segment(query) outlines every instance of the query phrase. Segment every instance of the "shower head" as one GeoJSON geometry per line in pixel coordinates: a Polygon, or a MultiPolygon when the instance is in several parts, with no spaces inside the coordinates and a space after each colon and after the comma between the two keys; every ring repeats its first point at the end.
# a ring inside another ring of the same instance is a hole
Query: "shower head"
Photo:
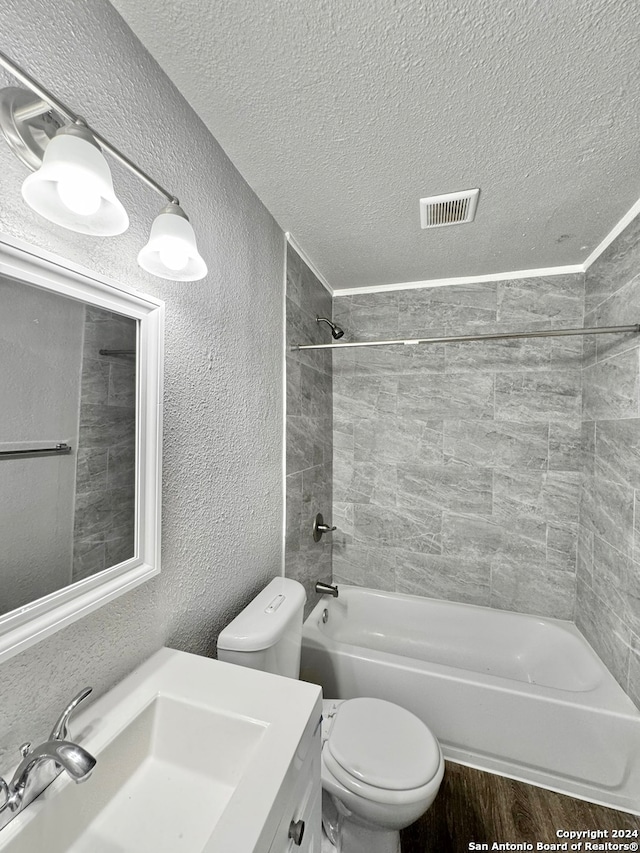
{"type": "Polygon", "coordinates": [[[316,317],[316,323],[324,322],[328,324],[331,330],[332,337],[337,340],[341,338],[344,334],[344,330],[343,330],[328,319],[323,317],[316,317]]]}

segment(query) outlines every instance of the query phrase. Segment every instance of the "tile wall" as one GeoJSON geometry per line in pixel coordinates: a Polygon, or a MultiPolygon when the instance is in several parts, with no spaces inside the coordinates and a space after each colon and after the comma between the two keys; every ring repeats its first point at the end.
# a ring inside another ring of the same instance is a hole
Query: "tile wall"
{"type": "MultiPolygon", "coordinates": [[[[574,618],[579,493],[581,476],[581,338],[560,338],[335,351],[333,357],[334,523],[333,580],[567,619],[574,618]]],[[[345,340],[447,335],[581,326],[585,285],[581,274],[334,298],[334,318],[346,331],[345,340]]]]}
{"type": "MultiPolygon", "coordinates": [[[[577,571],[578,576],[576,622],[615,677],[640,707],[640,372],[639,367],[640,337],[632,335],[585,338],[583,385],[584,486],[581,497],[577,571]]],[[[635,219],[588,270],[585,276],[585,323],[588,327],[640,323],[640,219],[635,219]]]]}
{"type": "Polygon", "coordinates": [[[86,306],[85,311],[84,337],[80,397],[80,419],[76,479],[73,558],[73,582],[134,556],[136,395],[136,357],[100,355],[100,349],[136,351],[136,321],[101,309],[86,306]]]}
{"type": "Polygon", "coordinates": [[[307,592],[307,613],[317,600],[313,588],[317,579],[331,581],[331,534],[324,536],[318,544],[312,540],[313,519],[317,513],[322,513],[326,524],[332,520],[332,457],[333,453],[331,352],[325,351],[291,351],[291,345],[301,343],[328,343],[332,340],[328,325],[316,323],[316,316],[331,318],[332,307],[330,294],[292,248],[287,247],[286,320],[287,353],[286,358],[286,516],[285,575],[303,583],[307,592]]]}

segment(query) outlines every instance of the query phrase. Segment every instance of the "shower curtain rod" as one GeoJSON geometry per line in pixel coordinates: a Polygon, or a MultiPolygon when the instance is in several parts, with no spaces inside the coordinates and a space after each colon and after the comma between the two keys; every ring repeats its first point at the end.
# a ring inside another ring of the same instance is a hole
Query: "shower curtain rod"
{"type": "Polygon", "coordinates": [[[640,334],[640,324],[632,325],[589,328],[582,328],[547,330],[512,333],[502,333],[440,337],[353,342],[326,344],[315,344],[293,345],[291,350],[308,350],[400,345],[409,346],[422,344],[449,343],[494,340],[508,340],[522,338],[530,338],[564,336],[611,334],[626,333],[631,332],[640,334]]]}

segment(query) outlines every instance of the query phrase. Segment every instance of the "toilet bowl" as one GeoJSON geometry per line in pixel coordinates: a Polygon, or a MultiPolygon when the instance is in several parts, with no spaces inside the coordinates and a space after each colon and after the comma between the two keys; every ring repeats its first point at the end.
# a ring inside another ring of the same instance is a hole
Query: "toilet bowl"
{"type": "MultiPolygon", "coordinates": [[[[422,721],[404,708],[383,700],[365,697],[346,700],[323,700],[321,777],[323,792],[323,827],[329,841],[342,853],[400,853],[400,830],[417,820],[434,801],[444,774],[444,760],[438,742],[422,721]]],[[[306,595],[303,586],[292,579],[276,578],[218,635],[218,656],[220,660],[295,678],[299,676],[303,612],[306,595]]]]}
{"type": "Polygon", "coordinates": [[[323,701],[322,753],[321,770],[324,796],[323,821],[325,833],[334,844],[340,839],[344,853],[397,853],[400,849],[399,830],[410,825],[428,809],[438,792],[444,773],[444,762],[440,746],[427,727],[415,716],[400,706],[381,700],[369,698],[323,701]],[[332,800],[333,808],[328,804],[326,794],[332,800]]]}

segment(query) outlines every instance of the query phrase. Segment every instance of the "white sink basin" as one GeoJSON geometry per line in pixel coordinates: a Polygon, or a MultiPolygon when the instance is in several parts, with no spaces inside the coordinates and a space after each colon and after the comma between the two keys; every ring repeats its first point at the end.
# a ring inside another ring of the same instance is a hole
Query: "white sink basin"
{"type": "Polygon", "coordinates": [[[319,701],[318,687],[165,649],[73,721],[71,736],[98,758],[92,777],[77,786],[64,773],[0,833],[0,852],[5,853],[140,853],[246,853],[263,848],[273,830],[267,823],[274,801],[307,722],[319,701]]]}
{"type": "Polygon", "coordinates": [[[98,762],[90,779],[82,785],[66,785],[48,809],[21,834],[19,850],[36,850],[34,835],[49,839],[46,849],[50,853],[93,853],[131,850],[140,853],[202,850],[229,801],[265,729],[260,723],[218,713],[159,696],[100,752],[98,762]]]}

